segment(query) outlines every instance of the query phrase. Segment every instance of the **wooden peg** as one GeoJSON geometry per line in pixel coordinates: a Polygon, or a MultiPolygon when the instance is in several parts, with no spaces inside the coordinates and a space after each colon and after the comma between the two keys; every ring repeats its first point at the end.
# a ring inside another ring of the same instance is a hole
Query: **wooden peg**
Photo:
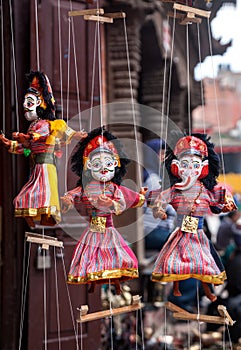
{"type": "Polygon", "coordinates": [[[69,11],[68,13],[69,17],[77,16],[92,15],[103,15],[104,13],[104,9],[100,8],[98,9],[89,9],[83,10],[69,11]]]}
{"type": "Polygon", "coordinates": [[[46,250],[50,249],[49,248],[49,246],[53,246],[63,248],[63,242],[61,241],[57,241],[59,240],[55,237],[48,236],[35,233],[26,232],[25,235],[27,242],[35,243],[38,244],[42,245],[42,248],[46,250]]]}
{"type": "Polygon", "coordinates": [[[227,324],[230,325],[232,325],[237,321],[232,320],[231,316],[230,315],[227,310],[227,308],[223,305],[218,305],[218,308],[217,308],[220,315],[225,318],[226,321],[229,321],[225,323],[227,324]]]}
{"type": "Polygon", "coordinates": [[[141,299],[139,295],[136,295],[132,297],[132,304],[130,305],[118,308],[105,310],[96,312],[94,313],[87,314],[88,310],[88,305],[81,306],[80,311],[80,317],[77,320],[78,323],[82,323],[104,318],[113,316],[138,310],[142,308],[143,307],[140,301],[140,299],[141,299]],[[81,312],[85,311],[87,310],[85,314],[81,312]],[[84,309],[81,308],[84,307],[84,309]]]}
{"type": "Polygon", "coordinates": [[[91,15],[84,15],[84,19],[86,20],[97,21],[103,23],[113,23],[113,18],[101,16],[91,15]]]}
{"type": "Polygon", "coordinates": [[[126,18],[126,13],[124,12],[117,12],[115,13],[105,13],[105,17],[109,17],[114,19],[125,18],[126,18]]]}
{"type": "Polygon", "coordinates": [[[170,302],[168,302],[164,304],[170,311],[174,312],[173,315],[174,318],[182,320],[191,320],[201,322],[219,324],[226,324],[231,326],[235,323],[230,316],[227,311],[225,307],[221,305],[218,306],[218,310],[221,316],[213,316],[197,314],[192,314],[170,302]]]}

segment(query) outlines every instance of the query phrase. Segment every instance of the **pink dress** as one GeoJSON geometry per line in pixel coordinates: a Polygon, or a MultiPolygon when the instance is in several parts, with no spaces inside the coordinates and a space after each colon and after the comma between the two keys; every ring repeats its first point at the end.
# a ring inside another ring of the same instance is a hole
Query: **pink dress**
{"type": "Polygon", "coordinates": [[[83,191],[82,187],[78,187],[67,193],[67,197],[71,198],[76,207],[80,205],[86,207],[89,215],[90,221],[88,228],[83,233],[76,247],[73,255],[68,278],[68,283],[86,283],[95,282],[103,284],[116,279],[122,281],[138,277],[138,264],[137,259],[130,247],[113,225],[112,214],[118,215],[130,207],[134,208],[144,204],[144,196],[122,186],[119,186],[111,182],[105,184],[97,181],[91,181],[83,191]],[[114,201],[114,205],[110,208],[98,208],[93,205],[95,198],[104,192],[106,196],[110,198],[114,201]]]}
{"type": "Polygon", "coordinates": [[[196,233],[185,232],[181,227],[184,215],[189,215],[191,209],[196,197],[200,190],[200,183],[198,180],[193,187],[185,191],[175,190],[175,186],[159,195],[159,200],[164,203],[169,203],[173,206],[177,213],[178,218],[177,227],[171,235],[161,250],[155,263],[154,270],[152,274],[152,280],[160,282],[172,282],[191,278],[195,278],[204,282],[216,284],[222,284],[226,278],[225,271],[221,271],[220,266],[214,256],[218,257],[212,253],[210,249],[210,242],[203,230],[203,218],[209,211],[209,207],[222,205],[222,194],[220,188],[214,188],[213,191],[209,191],[204,186],[195,206],[192,216],[199,219],[198,227],[196,233]]]}

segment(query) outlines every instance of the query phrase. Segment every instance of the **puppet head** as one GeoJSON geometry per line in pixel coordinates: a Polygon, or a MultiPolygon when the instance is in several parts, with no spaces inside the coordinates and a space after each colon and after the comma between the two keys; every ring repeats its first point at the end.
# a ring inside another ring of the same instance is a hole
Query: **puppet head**
{"type": "Polygon", "coordinates": [[[72,169],[79,177],[78,185],[82,186],[94,179],[101,182],[110,181],[110,180],[117,184],[120,184],[122,179],[126,172],[126,166],[129,162],[118,139],[103,127],[100,127],[88,133],[88,137],[78,144],[78,149],[72,157],[72,169]]]}
{"type": "Polygon", "coordinates": [[[171,178],[171,185],[175,184],[178,189],[183,190],[190,188],[194,184],[197,179],[201,180],[207,189],[212,190],[217,183],[216,179],[219,174],[219,157],[215,152],[213,143],[209,142],[210,138],[204,134],[193,134],[190,136],[186,136],[180,139],[176,144],[174,151],[170,150],[165,163],[171,178]]]}
{"type": "Polygon", "coordinates": [[[24,103],[25,118],[29,121],[32,121],[38,118],[50,120],[55,120],[55,101],[52,92],[51,86],[48,77],[44,73],[37,71],[31,71],[27,76],[28,82],[29,80],[30,85],[25,96],[24,103]]]}

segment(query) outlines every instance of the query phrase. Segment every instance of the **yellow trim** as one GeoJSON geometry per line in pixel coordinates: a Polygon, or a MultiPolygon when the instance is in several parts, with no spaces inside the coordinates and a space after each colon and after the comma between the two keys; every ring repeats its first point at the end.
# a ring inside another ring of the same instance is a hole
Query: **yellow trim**
{"type": "Polygon", "coordinates": [[[164,274],[152,273],[152,281],[155,282],[171,282],[185,280],[190,278],[194,278],[199,280],[203,282],[215,284],[223,284],[227,278],[225,270],[218,275],[209,275],[189,274],[164,274]]]}
{"type": "Polygon", "coordinates": [[[10,145],[9,152],[15,154],[18,152],[16,150],[18,146],[18,141],[10,141],[10,145]]]}
{"type": "Polygon", "coordinates": [[[45,214],[50,216],[51,215],[55,218],[57,222],[60,222],[61,218],[60,216],[60,212],[57,210],[56,206],[52,206],[54,207],[50,207],[35,209],[37,208],[31,208],[15,209],[15,213],[14,211],[15,217],[27,217],[29,216],[36,220],[39,220],[40,216],[40,215],[45,214]]]}
{"type": "Polygon", "coordinates": [[[75,284],[78,283],[83,284],[91,282],[99,281],[103,284],[106,281],[107,284],[109,279],[117,279],[124,280],[128,279],[137,278],[139,277],[138,270],[139,269],[130,268],[128,269],[119,269],[107,270],[89,273],[84,277],[76,277],[70,274],[69,273],[67,282],[71,284],[71,283],[75,284]]]}
{"type": "Polygon", "coordinates": [[[142,207],[144,205],[145,201],[145,196],[141,194],[139,194],[139,199],[138,203],[134,206],[132,208],[142,207]]]}

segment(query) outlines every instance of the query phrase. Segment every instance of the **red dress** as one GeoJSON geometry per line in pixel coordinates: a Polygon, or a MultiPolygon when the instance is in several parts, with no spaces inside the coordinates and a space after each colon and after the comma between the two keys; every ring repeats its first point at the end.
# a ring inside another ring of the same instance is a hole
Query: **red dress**
{"type": "Polygon", "coordinates": [[[70,270],[68,276],[68,283],[86,283],[95,282],[103,284],[116,279],[122,281],[138,277],[138,262],[133,252],[127,243],[113,225],[112,214],[118,215],[130,207],[134,208],[144,204],[144,196],[125,187],[116,185],[115,183],[109,182],[105,184],[97,181],[92,181],[86,187],[84,191],[80,186],[66,193],[67,196],[72,199],[73,204],[78,208],[79,205],[86,207],[90,218],[89,226],[83,233],[75,249],[72,259],[70,270]],[[104,192],[107,197],[112,198],[114,205],[110,208],[97,208],[94,204],[95,199],[104,192]]]}
{"type": "Polygon", "coordinates": [[[221,205],[222,197],[222,193],[220,188],[215,188],[210,191],[203,187],[199,197],[194,206],[195,199],[201,188],[201,184],[198,180],[194,186],[187,190],[183,191],[175,189],[175,186],[159,195],[159,200],[164,204],[169,203],[173,206],[177,213],[178,218],[177,227],[171,235],[161,250],[155,263],[154,270],[152,274],[152,280],[160,282],[169,282],[183,280],[190,278],[195,278],[207,283],[222,284],[226,278],[225,271],[220,271],[210,250],[210,243],[202,228],[203,224],[203,218],[208,212],[210,206],[217,206],[221,205]],[[184,215],[189,215],[192,206],[194,209],[192,216],[199,219],[198,228],[196,233],[192,233],[181,230],[181,225],[184,215]]]}

